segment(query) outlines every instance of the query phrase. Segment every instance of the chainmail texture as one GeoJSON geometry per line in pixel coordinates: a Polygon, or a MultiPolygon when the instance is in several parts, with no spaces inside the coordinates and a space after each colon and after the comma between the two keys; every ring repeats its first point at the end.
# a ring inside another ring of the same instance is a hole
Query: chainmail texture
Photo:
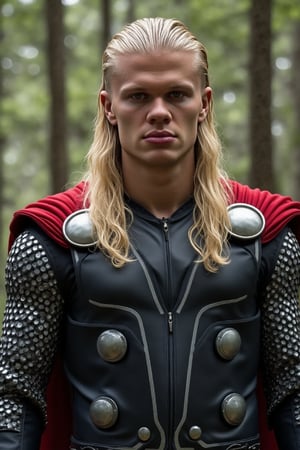
{"type": "MultiPolygon", "coordinates": [[[[63,311],[63,300],[60,294],[58,284],[45,251],[35,236],[29,232],[24,232],[16,240],[8,257],[6,273],[7,300],[2,338],[0,342],[0,430],[11,430],[20,431],[23,410],[22,399],[27,398],[38,407],[46,421],[45,391],[56,351],[59,337],[59,332],[63,311]]],[[[298,299],[300,272],[300,252],[299,245],[293,233],[288,231],[283,241],[270,282],[267,286],[262,305],[262,343],[267,401],[269,415],[284,398],[300,389],[300,319],[298,299]]],[[[300,394],[296,394],[294,404],[296,421],[300,426],[300,394]]]]}
{"type": "Polygon", "coordinates": [[[35,237],[28,232],[24,232],[16,240],[11,250],[7,261],[6,274],[7,299],[3,329],[3,335],[0,342],[0,430],[11,430],[20,431],[22,412],[22,398],[27,398],[39,408],[46,421],[46,407],[44,394],[56,351],[63,306],[62,298],[59,293],[58,286],[44,249],[35,237]]]}
{"type": "Polygon", "coordinates": [[[262,306],[262,358],[264,366],[264,374],[268,412],[269,415],[279,403],[289,395],[298,391],[294,398],[295,419],[300,426],[300,324],[299,301],[300,269],[300,247],[293,233],[289,230],[283,241],[270,282],[266,289],[266,294],[262,306]]]}

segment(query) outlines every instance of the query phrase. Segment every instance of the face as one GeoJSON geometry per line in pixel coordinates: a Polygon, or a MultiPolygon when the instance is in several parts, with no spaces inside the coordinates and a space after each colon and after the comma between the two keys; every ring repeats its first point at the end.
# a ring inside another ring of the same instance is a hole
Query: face
{"type": "Polygon", "coordinates": [[[147,167],[168,166],[180,164],[184,161],[194,166],[194,146],[196,139],[199,122],[203,121],[207,114],[212,89],[202,87],[194,62],[194,55],[189,52],[180,51],[174,52],[165,51],[160,53],[150,54],[133,54],[119,56],[116,62],[116,66],[110,78],[110,91],[101,91],[100,98],[104,106],[107,119],[113,126],[117,127],[122,150],[122,162],[123,168],[128,164],[147,167]]]}

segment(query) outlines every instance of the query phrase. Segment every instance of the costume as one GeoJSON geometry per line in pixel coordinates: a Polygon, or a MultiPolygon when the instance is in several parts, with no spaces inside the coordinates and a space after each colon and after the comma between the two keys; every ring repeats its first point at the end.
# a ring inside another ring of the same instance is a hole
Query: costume
{"type": "MultiPolygon", "coordinates": [[[[82,182],[63,193],[47,197],[47,198],[29,205],[25,208],[15,213],[11,226],[11,232],[9,240],[9,247],[22,228],[24,219],[27,217],[37,222],[45,232],[58,243],[63,246],[68,246],[62,234],[62,228],[65,218],[74,211],[82,207],[82,197],[84,190],[84,183],[82,182]]],[[[239,202],[252,204],[262,211],[266,218],[266,228],[262,237],[263,242],[267,242],[273,238],[278,232],[283,227],[295,218],[299,216],[299,202],[293,202],[290,198],[257,189],[251,189],[247,186],[231,180],[231,185],[233,192],[232,203],[239,202]]],[[[293,229],[298,239],[300,239],[298,223],[293,229]]]]}
{"type": "MultiPolygon", "coordinates": [[[[166,236],[166,247],[171,253],[179,248],[183,260],[174,261],[173,269],[176,278],[182,269],[188,268],[182,277],[174,280],[171,273],[155,257],[161,242],[157,240],[157,230],[148,237],[150,216],[136,205],[131,205],[139,219],[132,228],[132,239],[137,263],[131,263],[117,279],[111,274],[115,271],[101,253],[78,248],[73,251],[76,279],[82,288],[74,300],[73,310],[66,328],[66,339],[76,352],[69,352],[66,358],[66,368],[73,385],[73,399],[82,415],[75,418],[76,435],[84,436],[87,429],[94,439],[90,442],[74,439],[73,448],[94,448],[91,442],[96,442],[100,431],[106,440],[105,431],[118,422],[121,439],[126,436],[128,448],[164,448],[169,439],[166,432],[169,420],[176,424],[175,439],[176,449],[187,448],[195,441],[195,448],[206,448],[218,439],[222,442],[221,434],[229,436],[229,441],[218,448],[258,448],[257,430],[253,419],[257,414],[255,387],[258,361],[253,360],[249,371],[246,355],[250,356],[258,345],[259,316],[255,307],[255,287],[252,282],[257,276],[260,257],[257,251],[257,240],[244,241],[242,245],[233,240],[231,247],[232,265],[224,268],[218,276],[211,274],[215,281],[212,286],[200,265],[193,265],[194,254],[181,232],[181,228],[186,231],[191,222],[192,203],[185,205],[177,214],[170,225],[170,242],[166,236]],[[86,398],[92,397],[82,386],[89,386],[93,396],[99,387],[91,372],[99,363],[102,371],[101,383],[111,395],[96,397],[89,412],[95,427],[89,429],[86,398]],[[194,377],[200,372],[204,360],[210,374],[217,362],[218,371],[225,371],[225,378],[220,385],[213,381],[203,389],[205,380],[194,377]],[[86,342],[84,348],[90,348],[97,342],[87,370],[82,372],[77,353],[81,342],[86,342]],[[238,430],[242,421],[249,437],[244,447],[233,447],[234,443],[242,440],[238,430]],[[242,375],[238,392],[228,387],[237,369],[242,375]],[[135,425],[140,443],[134,442],[126,426],[128,420],[135,425]],[[113,355],[106,345],[106,339],[117,341],[119,350],[118,356],[113,355]],[[164,394],[175,385],[178,389],[175,404],[166,403],[174,397],[164,394]],[[107,333],[107,323],[115,324],[116,314],[124,325],[107,333]],[[209,422],[221,405],[222,412],[214,431],[214,423],[209,422]],[[233,355],[227,353],[228,347],[223,348],[228,336],[234,343],[233,355]],[[146,356],[139,359],[144,362],[136,368],[134,355],[140,354],[143,348],[146,356]],[[130,409],[122,408],[131,400],[125,397],[137,389],[130,409]],[[199,425],[197,415],[207,418],[203,431],[199,425]],[[128,289],[128,282],[131,287],[129,297],[120,298],[119,293],[128,289]],[[193,398],[202,399],[196,411],[191,406],[193,398]],[[176,327],[184,334],[184,340],[176,340],[176,327]],[[158,367],[170,375],[165,379],[154,369],[158,367]],[[230,304],[239,315],[232,323],[230,304]],[[181,284],[184,288],[180,295],[180,301],[174,300],[174,293],[180,291],[181,284]],[[196,309],[200,291],[203,304],[202,310],[196,309]],[[224,305],[228,308],[227,325],[224,328],[224,305]],[[240,353],[239,339],[249,348],[240,353]],[[91,334],[85,333],[82,324],[87,321],[91,334]],[[102,407],[109,409],[110,413],[103,418],[102,407]],[[216,351],[207,351],[208,347],[217,343],[216,351]],[[143,398],[143,411],[139,411],[139,400],[143,398]],[[82,306],[87,300],[89,304],[87,313],[82,306]],[[99,324],[104,320],[103,331],[99,334],[99,324]],[[245,286],[249,302],[242,296],[245,286]],[[114,386],[120,384],[120,392],[114,392],[114,386]],[[97,277],[97,270],[101,267],[102,278],[97,277]],[[122,373],[124,361],[129,372],[122,373]],[[234,282],[237,271],[240,275],[238,283],[234,282]],[[170,280],[168,287],[162,282],[165,278],[170,280]],[[161,298],[167,299],[167,304],[163,308],[161,298]],[[184,359],[178,361],[175,356],[180,353],[184,359]],[[174,411],[174,417],[169,417],[168,410],[174,411]],[[257,330],[256,340],[253,337],[253,328],[257,330]],[[125,338],[131,333],[136,337],[131,339],[125,338]],[[122,416],[122,409],[126,409],[126,417],[122,416]],[[101,302],[98,295],[100,289],[102,293],[101,302]],[[221,292],[216,302],[216,292],[221,292]],[[125,373],[131,373],[129,380],[125,373]],[[112,282],[116,290],[111,290],[112,282]]],[[[62,235],[62,223],[69,214],[81,208],[83,183],[66,193],[45,200],[17,213],[12,224],[11,243],[24,227],[24,218],[29,218],[62,247],[68,246],[62,235]]],[[[300,205],[286,198],[251,189],[233,182],[234,202],[251,204],[263,212],[266,220],[262,241],[266,244],[276,238],[287,223],[291,224],[299,240],[300,205]]],[[[105,441],[105,448],[113,448],[117,439],[115,434],[112,441],[105,441]]],[[[52,442],[49,448],[46,440],[44,449],[63,450],[52,442]]],[[[265,450],[276,449],[267,442],[265,450]]],[[[155,221],[154,227],[163,226],[155,221]]]]}

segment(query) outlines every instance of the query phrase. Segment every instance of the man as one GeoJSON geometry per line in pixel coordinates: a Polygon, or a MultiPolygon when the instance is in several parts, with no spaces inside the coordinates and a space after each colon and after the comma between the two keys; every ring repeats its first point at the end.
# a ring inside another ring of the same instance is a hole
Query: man
{"type": "Polygon", "coordinates": [[[298,289],[299,285],[299,228],[300,204],[286,197],[250,189],[227,179],[220,166],[220,144],[213,125],[212,92],[209,82],[206,52],[202,45],[179,21],[158,18],[139,20],[125,27],[108,45],[103,58],[103,80],[99,96],[99,109],[94,141],[88,155],[87,179],[66,192],[41,200],[16,213],[11,224],[10,252],[7,264],[7,302],[1,348],[0,447],[11,450],[38,450],[48,410],[49,423],[40,448],[54,450],[162,449],[198,449],[225,450],[234,449],[295,450],[300,448],[300,361],[298,289]],[[266,436],[264,424],[259,427],[259,414],[267,422],[261,392],[261,379],[266,399],[268,420],[277,437],[277,444],[266,436]],[[69,395],[65,395],[60,365],[62,361],[69,395]],[[63,408],[70,409],[70,423],[63,408]]]}

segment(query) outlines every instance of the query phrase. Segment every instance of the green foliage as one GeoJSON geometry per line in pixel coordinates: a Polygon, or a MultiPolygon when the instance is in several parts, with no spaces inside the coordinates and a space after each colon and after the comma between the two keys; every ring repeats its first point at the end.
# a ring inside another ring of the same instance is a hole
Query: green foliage
{"type": "MultiPolygon", "coordinates": [[[[14,210],[48,193],[48,110],[49,106],[46,49],[47,38],[44,16],[44,0],[3,0],[1,7],[1,20],[4,36],[0,50],[4,96],[1,107],[1,128],[5,138],[4,164],[5,168],[5,203],[3,207],[6,226],[14,210]]],[[[247,126],[248,116],[248,78],[249,16],[250,0],[179,0],[167,1],[153,0],[149,2],[136,2],[136,17],[152,16],[175,17],[183,20],[208,48],[211,83],[213,87],[217,125],[224,144],[226,166],[231,175],[242,181],[247,182],[248,155],[249,151],[247,126]]],[[[93,124],[97,106],[97,96],[101,75],[101,13],[99,0],[63,1],[65,16],[65,45],[67,69],[66,73],[68,116],[68,144],[71,160],[70,180],[78,180],[84,170],[84,157],[89,147],[93,132],[93,124]]],[[[273,90],[274,98],[273,115],[276,127],[274,137],[279,184],[283,193],[288,193],[290,165],[289,137],[294,114],[291,100],[290,79],[292,69],[289,65],[292,43],[292,24],[300,19],[300,5],[293,0],[275,0],[273,7],[273,28],[274,32],[273,49],[274,71],[273,90]]],[[[112,31],[117,31],[127,20],[127,0],[113,0],[112,5],[112,31]]],[[[7,240],[7,230],[1,233],[3,242],[7,240]]]]}
{"type": "MultiPolygon", "coordinates": [[[[5,197],[7,205],[19,206],[48,192],[47,150],[48,146],[48,109],[49,105],[45,54],[46,42],[43,0],[7,0],[2,6],[2,20],[5,38],[1,53],[4,81],[3,119],[1,125],[6,137],[5,170],[7,180],[5,197]],[[20,196],[20,184],[23,188],[20,196]]],[[[209,0],[165,1],[154,0],[148,4],[136,2],[136,17],[150,16],[177,17],[185,22],[207,47],[209,56],[211,83],[214,89],[216,117],[227,155],[227,161],[232,160],[229,169],[233,174],[240,167],[239,158],[245,159],[248,151],[248,49],[250,0],[220,0],[216,3],[209,0]]],[[[101,17],[100,2],[96,0],[82,1],[65,1],[65,42],[67,69],[66,77],[67,91],[69,145],[72,173],[80,174],[84,168],[82,162],[91,141],[97,105],[97,95],[101,74],[101,17]]],[[[274,57],[290,58],[291,37],[290,32],[291,22],[299,19],[300,8],[294,1],[276,0],[274,4],[274,28],[277,37],[274,43],[274,57]]],[[[288,134],[288,121],[293,113],[287,99],[290,95],[288,91],[289,71],[277,69],[274,63],[274,82],[274,115],[279,123],[283,121],[283,130],[288,134]]],[[[127,21],[127,2],[123,0],[114,0],[112,4],[113,19],[112,28],[115,32],[127,21]]],[[[287,140],[281,139],[279,144],[284,146],[287,140]]]]}
{"type": "Polygon", "coordinates": [[[273,8],[273,28],[275,32],[280,32],[284,26],[285,29],[287,23],[291,24],[292,22],[300,20],[300,6],[298,0],[275,0],[273,8]]]}

